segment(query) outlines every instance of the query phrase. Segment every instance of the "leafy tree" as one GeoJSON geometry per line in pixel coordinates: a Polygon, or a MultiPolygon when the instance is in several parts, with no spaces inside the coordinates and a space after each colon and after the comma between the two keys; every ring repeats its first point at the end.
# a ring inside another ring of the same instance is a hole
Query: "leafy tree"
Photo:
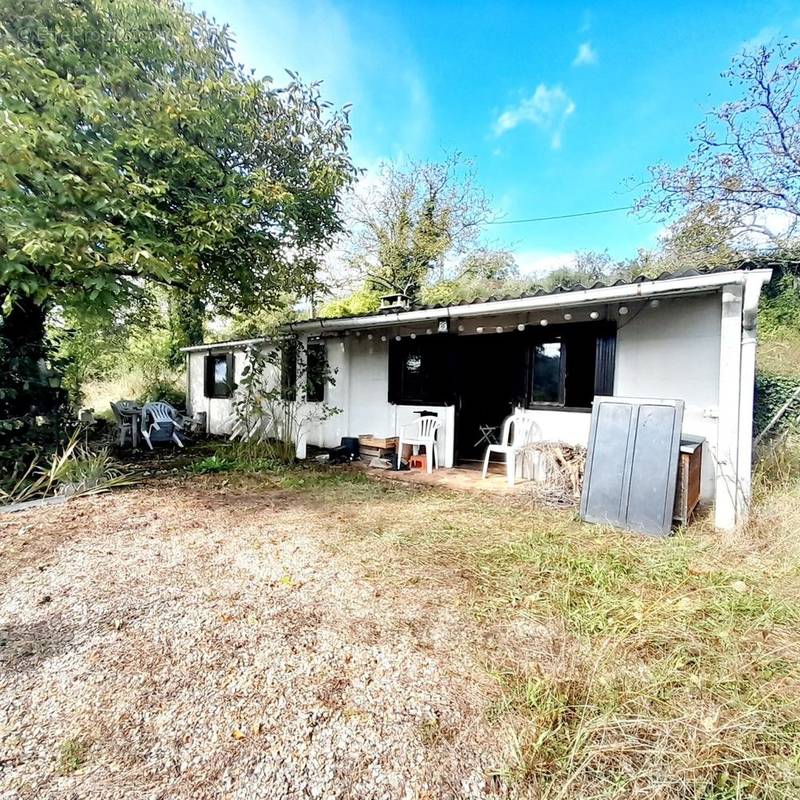
{"type": "Polygon", "coordinates": [[[354,316],[376,312],[380,307],[382,291],[363,286],[359,289],[344,297],[331,300],[322,306],[320,313],[322,317],[339,317],[354,316]]]}
{"type": "Polygon", "coordinates": [[[557,287],[578,284],[590,286],[598,281],[608,279],[613,273],[617,266],[607,251],[587,251],[576,251],[573,265],[555,269],[542,278],[540,282],[545,289],[551,290],[557,287]]]}
{"type": "Polygon", "coordinates": [[[48,329],[48,337],[53,346],[56,363],[62,366],[62,386],[66,390],[73,409],[78,409],[83,403],[86,384],[91,380],[116,371],[120,355],[124,350],[132,329],[132,321],[124,316],[84,313],[77,315],[72,310],[52,315],[48,329]]]}
{"type": "Polygon", "coordinates": [[[306,87],[294,78],[284,90],[245,75],[232,59],[228,32],[171,0],[91,0],[74,4],[52,0],[2,0],[3,45],[0,49],[2,180],[3,287],[10,293],[70,303],[111,304],[140,292],[143,281],[180,287],[218,304],[270,301],[290,284],[311,285],[319,249],[341,228],[338,196],[353,174],[346,146],[349,129],[344,113],[326,114],[316,87],[306,87]]]}
{"type": "Polygon", "coordinates": [[[531,282],[520,279],[518,267],[512,253],[507,251],[482,248],[467,254],[458,266],[458,272],[454,277],[439,281],[424,287],[421,293],[421,299],[427,304],[445,304],[466,302],[495,295],[520,294],[531,282]]]}
{"type": "Polygon", "coordinates": [[[219,340],[232,339],[247,339],[268,336],[275,333],[281,325],[295,321],[299,318],[298,310],[299,298],[295,295],[286,293],[281,299],[280,303],[270,307],[264,307],[250,311],[242,312],[237,310],[231,315],[223,329],[214,337],[219,340]]]}
{"type": "Polygon", "coordinates": [[[356,199],[351,216],[354,235],[348,258],[350,265],[365,282],[366,289],[374,293],[405,292],[415,299],[427,281],[444,278],[449,265],[474,247],[482,226],[490,218],[487,200],[477,187],[471,164],[455,152],[438,163],[383,164],[375,186],[356,199]]]}
{"type": "Polygon", "coordinates": [[[679,212],[702,215],[712,210],[733,242],[739,236],[746,242],[755,233],[778,245],[794,236],[800,217],[800,103],[798,99],[798,81],[800,77],[800,60],[796,43],[782,40],[738,55],[723,75],[741,96],[714,109],[696,129],[691,139],[694,149],[685,164],[677,169],[661,164],[652,169],[648,189],[637,205],[639,210],[667,217],[679,212]],[[786,229],[777,231],[769,222],[777,219],[786,229]]]}
{"type": "Polygon", "coordinates": [[[304,86],[293,73],[287,86],[279,87],[244,72],[232,58],[230,32],[172,0],[0,0],[0,305],[3,314],[0,335],[17,353],[23,343],[30,351],[28,372],[40,375],[36,380],[17,380],[15,372],[0,398],[0,419],[18,418],[31,406],[30,386],[48,382],[40,368],[47,356],[42,335],[48,309],[111,309],[140,301],[157,285],[195,298],[196,305],[245,308],[274,302],[288,289],[304,292],[313,289],[318,255],[341,228],[340,198],[355,174],[346,148],[350,130],[346,111],[334,111],[321,99],[317,85],[304,86]],[[16,342],[25,319],[29,323],[22,342],[16,342]]]}

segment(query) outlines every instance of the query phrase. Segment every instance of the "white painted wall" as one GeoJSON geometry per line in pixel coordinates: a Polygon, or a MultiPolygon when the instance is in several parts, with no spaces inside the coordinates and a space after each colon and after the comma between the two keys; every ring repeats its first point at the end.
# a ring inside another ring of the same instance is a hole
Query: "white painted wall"
{"type": "MultiPolygon", "coordinates": [[[[229,427],[226,423],[233,412],[233,402],[231,398],[205,398],[205,358],[209,353],[218,354],[230,352],[229,350],[220,348],[207,351],[188,352],[187,367],[187,412],[191,415],[204,411],[207,415],[207,432],[216,435],[224,435],[229,433],[229,427]]],[[[234,349],[234,381],[239,384],[247,359],[247,352],[243,349],[234,349]]],[[[278,375],[274,368],[268,366],[272,373],[268,380],[272,382],[277,381],[278,375]]]]}
{"type": "Polygon", "coordinates": [[[639,314],[633,308],[630,321],[621,318],[618,334],[614,392],[617,396],[680,399],[685,403],[683,433],[705,437],[701,493],[704,501],[714,498],[714,478],[718,439],[718,430],[721,299],[720,293],[709,294],[661,301],[656,309],[646,305],[639,314]]]}
{"type": "MultiPolygon", "coordinates": [[[[631,304],[629,316],[619,318],[615,376],[615,394],[622,396],[676,398],[685,401],[683,433],[705,437],[702,491],[705,501],[714,497],[714,473],[718,442],[721,305],[720,293],[662,300],[657,308],[631,304]]],[[[342,437],[372,434],[381,437],[399,435],[399,426],[415,420],[419,407],[391,405],[388,401],[388,341],[381,341],[381,335],[392,335],[387,331],[374,331],[370,340],[367,333],[325,339],[330,367],[336,383],[327,387],[325,403],[342,411],[321,422],[311,422],[306,429],[306,441],[311,444],[329,447],[338,445],[342,437]]],[[[530,409],[545,438],[585,445],[589,439],[590,413],[530,409]]],[[[231,412],[230,400],[204,398],[204,351],[189,355],[189,411],[207,410],[210,433],[222,433],[222,422],[231,412]]],[[[443,420],[443,461],[453,464],[454,408],[431,406],[443,420]]],[[[474,333],[474,326],[485,324],[488,336],[495,324],[514,324],[518,321],[536,322],[516,315],[507,319],[475,320],[464,333],[474,333]]],[[[244,364],[244,351],[238,351],[236,362],[237,379],[244,364]]]]}
{"type": "MultiPolygon", "coordinates": [[[[187,411],[191,416],[199,412],[207,412],[207,432],[214,434],[222,434],[226,433],[224,422],[232,412],[232,401],[228,398],[205,398],[205,358],[209,352],[208,351],[188,352],[187,367],[187,411]]],[[[246,355],[243,350],[234,350],[234,380],[238,382],[245,364],[246,355]]],[[[223,350],[210,351],[211,352],[222,353],[229,351],[223,350]]]]}
{"type": "MultiPolygon", "coordinates": [[[[352,335],[326,341],[330,369],[334,372],[335,385],[327,387],[325,404],[343,410],[322,423],[309,426],[308,443],[329,448],[339,445],[343,436],[357,436],[369,434],[379,437],[399,436],[400,426],[416,421],[422,406],[391,405],[388,400],[388,341],[381,341],[380,334],[375,334],[371,340],[365,334],[361,336],[352,335]]],[[[431,405],[423,408],[435,412],[443,423],[439,436],[440,454],[444,466],[452,466],[454,454],[454,408],[431,405]]]]}
{"type": "Polygon", "coordinates": [[[579,445],[586,446],[589,438],[589,430],[591,418],[590,412],[544,410],[536,409],[524,409],[523,413],[535,420],[537,427],[537,434],[546,440],[559,441],[572,445],[579,445]]]}

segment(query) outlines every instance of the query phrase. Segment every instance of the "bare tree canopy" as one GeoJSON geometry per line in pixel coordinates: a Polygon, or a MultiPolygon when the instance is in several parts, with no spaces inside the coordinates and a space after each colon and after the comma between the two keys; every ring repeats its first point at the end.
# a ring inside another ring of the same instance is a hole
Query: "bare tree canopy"
{"type": "Polygon", "coordinates": [[[663,218],[686,212],[703,215],[711,208],[717,230],[725,230],[727,237],[747,243],[759,240],[780,246],[795,235],[800,216],[800,106],[797,95],[800,61],[797,44],[786,39],[740,54],[723,75],[737,91],[739,99],[723,104],[710,112],[691,137],[694,148],[685,165],[677,169],[661,164],[652,168],[649,188],[637,204],[637,211],[653,213],[663,218]]]}
{"type": "Polygon", "coordinates": [[[405,292],[415,297],[428,279],[445,277],[448,265],[475,247],[481,229],[491,216],[488,201],[477,185],[472,164],[456,152],[439,162],[425,163],[383,164],[378,173],[378,179],[370,189],[358,193],[351,216],[353,236],[348,255],[349,266],[366,282],[367,288],[383,292],[405,292]]]}

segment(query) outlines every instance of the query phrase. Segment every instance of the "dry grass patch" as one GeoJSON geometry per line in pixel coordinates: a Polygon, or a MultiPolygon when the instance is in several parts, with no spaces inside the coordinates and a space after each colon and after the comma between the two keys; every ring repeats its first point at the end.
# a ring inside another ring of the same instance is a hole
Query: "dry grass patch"
{"type": "Polygon", "coordinates": [[[497,694],[490,708],[493,720],[510,731],[514,755],[502,775],[533,796],[551,798],[662,798],[716,800],[800,797],[800,584],[796,549],[769,545],[793,537],[800,521],[797,485],[788,479],[773,506],[763,499],[749,536],[727,540],[703,526],[661,542],[581,524],[570,512],[514,507],[489,500],[430,490],[347,488],[348,541],[334,548],[360,561],[366,573],[383,586],[417,586],[442,603],[455,603],[470,613],[486,670],[496,681],[497,694]]]}
{"type": "MultiPolygon", "coordinates": [[[[398,715],[369,745],[376,748],[403,719],[403,747],[414,746],[430,765],[446,757],[456,774],[478,757],[497,772],[482,791],[548,800],[777,800],[800,797],[800,553],[796,542],[800,519],[797,455],[776,453],[756,479],[758,506],[751,532],[739,538],[723,538],[702,523],[667,540],[656,541],[581,523],[571,511],[532,507],[523,497],[492,498],[374,480],[350,469],[290,470],[269,475],[204,476],[158,490],[179,503],[166,514],[160,505],[134,519],[138,529],[126,533],[126,514],[78,502],[72,524],[49,527],[0,564],[11,572],[50,563],[55,541],[65,556],[88,545],[84,528],[95,526],[139,565],[148,592],[157,594],[180,577],[184,591],[175,620],[195,614],[198,631],[229,637],[231,628],[256,654],[272,648],[310,647],[337,620],[328,642],[333,651],[350,636],[356,653],[399,649],[399,658],[380,673],[384,691],[371,704],[353,704],[354,686],[362,686],[366,660],[349,662],[350,688],[342,679],[341,662],[332,659],[315,676],[309,702],[322,707],[327,725],[359,726],[359,742],[369,730],[365,710],[385,713],[388,697],[395,698],[398,715]],[[427,694],[431,678],[403,684],[404,664],[431,662],[448,702],[422,703],[410,720],[406,713],[408,684],[427,694]],[[283,604],[286,618],[260,620],[266,610],[283,604]]],[[[229,657],[221,647],[199,647],[188,633],[182,640],[187,652],[202,654],[204,680],[218,681],[229,657]]],[[[176,621],[153,610],[112,634],[122,642],[145,624],[158,634],[176,621]]],[[[225,728],[214,764],[239,766],[242,781],[251,773],[227,750],[242,743],[225,728]]],[[[275,701],[251,688],[241,697],[248,710],[256,698],[261,714],[275,701]]],[[[105,580],[91,585],[109,603],[120,594],[105,580]]],[[[93,734],[91,770],[103,759],[103,737],[93,734]]],[[[172,702],[149,689],[140,698],[145,707],[172,702]]],[[[246,733],[255,719],[243,714],[230,720],[232,728],[246,733]]],[[[284,713],[276,716],[274,736],[293,730],[284,713]]],[[[290,701],[298,702],[305,684],[295,675],[290,701]]],[[[278,691],[288,678],[283,669],[271,690],[278,691]]],[[[341,754],[330,762],[345,770],[341,754]]],[[[387,753],[387,770],[398,759],[387,753]]],[[[133,665],[155,675],[148,664],[133,665]]]]}

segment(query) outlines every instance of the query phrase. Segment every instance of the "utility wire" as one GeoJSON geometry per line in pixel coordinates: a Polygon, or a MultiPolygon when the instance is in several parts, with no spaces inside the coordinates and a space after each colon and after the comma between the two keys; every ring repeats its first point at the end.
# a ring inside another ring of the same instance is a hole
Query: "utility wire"
{"type": "Polygon", "coordinates": [[[635,206],[626,206],[560,215],[520,219],[489,221],[487,225],[499,225],[529,223],[541,222],[605,214],[623,211],[632,210],[635,206]]]}

